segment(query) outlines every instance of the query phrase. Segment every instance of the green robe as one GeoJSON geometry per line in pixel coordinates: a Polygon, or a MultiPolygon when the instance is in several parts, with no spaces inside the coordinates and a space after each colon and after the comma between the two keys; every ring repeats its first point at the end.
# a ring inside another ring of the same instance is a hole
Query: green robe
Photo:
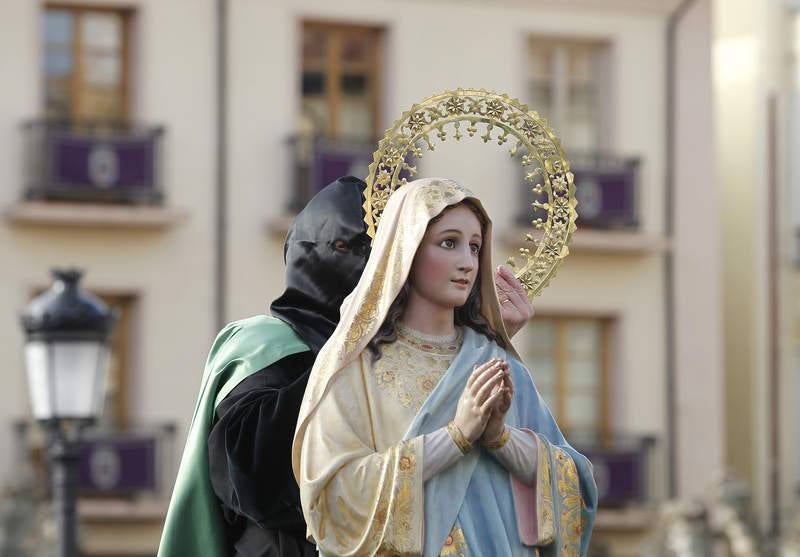
{"type": "Polygon", "coordinates": [[[228,324],[219,334],[213,344],[206,363],[199,396],[195,409],[165,522],[157,557],[219,557],[228,555],[222,512],[211,485],[209,474],[207,441],[213,423],[215,408],[240,382],[254,373],[288,356],[310,350],[307,346],[285,322],[269,316],[259,315],[228,324]]]}

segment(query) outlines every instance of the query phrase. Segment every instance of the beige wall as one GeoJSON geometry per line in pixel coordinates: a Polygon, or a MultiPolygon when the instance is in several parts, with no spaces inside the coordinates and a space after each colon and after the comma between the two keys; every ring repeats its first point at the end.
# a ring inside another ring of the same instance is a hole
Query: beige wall
{"type": "Polygon", "coordinates": [[[790,220],[791,190],[789,167],[792,157],[789,130],[792,68],[790,19],[786,1],[772,0],[758,4],[739,0],[714,2],[714,92],[717,142],[716,147],[722,214],[722,225],[726,400],[726,446],[728,466],[754,487],[756,501],[765,525],[772,505],[789,508],[792,496],[797,449],[793,435],[795,422],[796,364],[794,360],[793,310],[793,233],[790,220]],[[774,173],[777,186],[777,218],[778,312],[773,318],[770,313],[770,286],[769,279],[771,228],[768,202],[770,173],[774,173]],[[771,441],[770,352],[772,334],[778,337],[778,433],[780,453],[775,463],[771,441]],[[767,108],[771,97],[776,103],[775,159],[771,159],[767,108]],[[772,501],[770,479],[774,466],[780,471],[779,501],[772,501]]]}
{"type": "MultiPolygon", "coordinates": [[[[2,311],[0,318],[0,351],[5,361],[2,377],[4,386],[3,402],[0,406],[0,475],[4,480],[12,462],[11,420],[27,413],[27,392],[21,356],[22,336],[17,320],[17,312],[23,307],[25,298],[25,283],[15,277],[17,267],[21,264],[19,259],[25,255],[12,247],[12,230],[0,225],[0,252],[3,262],[0,266],[0,307],[2,311]]],[[[38,94],[37,81],[33,79],[4,79],[5,89],[0,107],[0,154],[0,198],[4,204],[15,200],[19,190],[23,156],[22,145],[20,140],[19,123],[22,118],[36,113],[38,94]]],[[[0,72],[5,76],[26,76],[38,63],[38,42],[25,25],[4,26],[4,32],[0,34],[0,72]]],[[[39,9],[31,2],[19,1],[6,3],[3,7],[4,18],[20,22],[35,21],[39,9]]]]}
{"type": "Polygon", "coordinates": [[[714,140],[711,71],[711,1],[699,0],[683,15],[677,30],[676,44],[675,110],[674,233],[676,412],[678,467],[678,493],[684,496],[700,496],[707,490],[712,475],[724,469],[724,382],[722,362],[722,310],[719,193],[713,150],[714,140]]]}
{"type": "Polygon", "coordinates": [[[757,475],[756,448],[759,418],[757,400],[763,399],[763,389],[754,370],[763,367],[763,344],[758,333],[763,329],[763,320],[758,317],[765,277],[759,270],[763,265],[758,248],[764,241],[763,218],[766,210],[760,198],[766,187],[759,169],[764,168],[758,144],[764,133],[764,111],[759,86],[759,46],[756,26],[759,20],[756,8],[739,1],[736,7],[715,2],[714,84],[715,88],[717,158],[722,214],[724,309],[727,441],[726,445],[727,461],[732,471],[752,484],[762,493],[764,488],[757,475]]]}
{"type": "MultiPolygon", "coordinates": [[[[0,477],[9,479],[10,421],[29,415],[22,359],[22,336],[15,316],[26,304],[33,289],[49,284],[48,268],[57,265],[72,265],[87,269],[86,286],[100,291],[136,294],[138,299],[134,324],[130,409],[132,422],[143,423],[177,420],[182,427],[189,422],[205,354],[215,331],[211,318],[212,298],[211,265],[213,160],[213,2],[163,2],[156,0],[137,2],[137,23],[147,33],[134,44],[135,75],[133,116],[140,122],[165,126],[162,178],[169,205],[187,210],[188,219],[162,231],[154,231],[12,225],[6,221],[0,223],[0,252],[3,256],[0,296],[0,338],[4,360],[4,385],[0,407],[0,454],[3,458],[0,477]],[[175,29],[180,29],[180,40],[176,40],[175,29]]],[[[3,72],[4,91],[0,109],[0,193],[3,209],[16,202],[22,185],[21,121],[41,115],[40,66],[40,3],[24,0],[3,1],[3,30],[0,34],[0,68],[3,72]]],[[[130,2],[110,0],[102,4],[130,6],[130,2]]]]}

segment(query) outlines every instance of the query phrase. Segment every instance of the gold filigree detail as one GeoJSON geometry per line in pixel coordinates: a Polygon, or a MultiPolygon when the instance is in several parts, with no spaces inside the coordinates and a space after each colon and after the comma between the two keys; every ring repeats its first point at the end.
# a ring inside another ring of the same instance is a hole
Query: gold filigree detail
{"type": "Polygon", "coordinates": [[[537,436],[538,454],[537,473],[538,477],[537,488],[537,496],[539,499],[537,505],[539,515],[538,520],[538,536],[541,545],[551,544],[555,537],[551,475],[550,456],[549,443],[541,438],[537,436]]]}
{"type": "Polygon", "coordinates": [[[369,289],[363,303],[360,307],[346,336],[344,344],[345,354],[352,353],[356,348],[359,342],[368,335],[377,318],[379,305],[384,285],[385,269],[387,263],[385,259],[382,266],[375,275],[375,280],[370,284],[369,289]]]}
{"type": "Polygon", "coordinates": [[[368,234],[373,238],[389,195],[406,181],[405,175],[413,175],[416,171],[410,160],[422,157],[424,151],[434,151],[437,141],[446,141],[449,128],[457,141],[464,137],[462,124],[466,124],[466,135],[502,145],[512,139],[509,151],[512,157],[519,156],[528,180],[533,181],[536,175],[542,175],[543,183],[535,186],[532,191],[547,198],[547,202],[534,204],[535,210],[544,212],[545,216],[534,220],[533,225],[542,232],[541,242],[531,236],[527,240],[536,244],[535,249],[521,248],[520,255],[526,260],[519,269],[511,259],[516,275],[526,289],[531,299],[542,292],[553,277],[559,264],[569,254],[568,245],[575,230],[577,217],[574,178],[560,142],[545,120],[521,102],[506,95],[480,89],[459,89],[434,95],[413,106],[399,118],[380,141],[369,169],[364,207],[368,234]]]}
{"type": "Polygon", "coordinates": [[[565,557],[579,557],[580,549],[580,541],[582,532],[581,507],[582,502],[577,471],[574,461],[561,448],[553,447],[557,472],[557,489],[561,502],[560,524],[561,536],[561,554],[565,557]]]}
{"type": "Polygon", "coordinates": [[[455,340],[441,344],[431,343],[427,344],[418,338],[410,342],[409,333],[399,333],[397,342],[382,345],[381,359],[376,361],[372,367],[373,376],[381,390],[395,398],[403,407],[418,411],[422,406],[447,370],[460,349],[463,337],[460,331],[455,340]],[[429,349],[423,347],[428,345],[429,349]]]}
{"type": "Polygon", "coordinates": [[[463,455],[465,455],[471,452],[473,447],[472,446],[458,426],[451,420],[446,426],[446,430],[451,439],[457,446],[463,455]]]}
{"type": "Polygon", "coordinates": [[[410,550],[418,545],[419,540],[412,540],[415,530],[413,522],[420,519],[415,512],[415,507],[420,503],[415,501],[414,493],[415,489],[414,481],[417,467],[417,460],[412,442],[402,441],[396,449],[396,478],[391,493],[381,496],[374,518],[372,530],[373,540],[381,544],[375,555],[384,556],[413,555],[410,550]]]}
{"type": "Polygon", "coordinates": [[[412,330],[398,323],[397,330],[398,340],[413,347],[414,349],[431,354],[452,357],[458,353],[463,342],[463,329],[457,327],[455,335],[449,338],[423,335],[412,330]]]}
{"type": "Polygon", "coordinates": [[[485,448],[492,450],[498,450],[504,447],[510,438],[510,428],[505,427],[502,433],[498,439],[494,441],[484,443],[485,448]]]}
{"type": "Polygon", "coordinates": [[[440,557],[468,557],[468,548],[462,528],[458,526],[454,526],[447,538],[440,552],[440,557]]]}

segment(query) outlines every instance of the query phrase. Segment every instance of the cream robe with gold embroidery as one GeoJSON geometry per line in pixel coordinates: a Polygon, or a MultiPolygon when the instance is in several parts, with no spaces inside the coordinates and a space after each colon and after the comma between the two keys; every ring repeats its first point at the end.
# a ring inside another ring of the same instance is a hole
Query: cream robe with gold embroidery
{"type": "MultiPolygon", "coordinates": [[[[417,248],[425,233],[429,221],[447,206],[455,204],[470,196],[470,192],[453,181],[444,179],[425,179],[410,183],[397,191],[388,199],[362,278],[342,306],[339,325],[316,359],[299,414],[292,455],[293,469],[301,491],[301,500],[309,531],[323,553],[342,555],[398,554],[417,554],[421,553],[423,513],[422,436],[400,442],[413,412],[401,405],[389,405],[376,415],[379,399],[377,385],[369,382],[371,361],[364,348],[377,332],[389,308],[408,277],[417,248]],[[376,420],[381,420],[385,426],[375,427],[376,420]]],[[[491,264],[491,222],[488,218],[480,258],[482,312],[489,324],[507,340],[497,304],[491,264]]]]}
{"type": "Polygon", "coordinates": [[[310,513],[317,543],[335,555],[369,555],[374,553],[419,554],[422,549],[423,483],[423,445],[421,436],[401,443],[408,426],[460,349],[461,331],[454,339],[421,336],[401,327],[397,342],[383,345],[380,359],[374,361],[368,350],[340,378],[336,386],[319,406],[317,418],[308,425],[307,437],[320,440],[303,453],[304,462],[319,475],[317,499],[310,513]],[[362,420],[365,415],[371,416],[370,425],[362,420]],[[374,491],[368,486],[379,486],[376,500],[374,491]]]}

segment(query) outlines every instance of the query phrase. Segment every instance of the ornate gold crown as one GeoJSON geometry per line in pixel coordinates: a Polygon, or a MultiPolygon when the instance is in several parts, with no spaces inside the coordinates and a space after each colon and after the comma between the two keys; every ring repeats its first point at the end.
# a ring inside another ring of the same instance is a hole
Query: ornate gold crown
{"type": "Polygon", "coordinates": [[[520,253],[527,262],[518,270],[513,258],[509,259],[517,277],[527,290],[529,298],[535,297],[549,284],[561,260],[569,254],[568,245],[575,230],[576,210],[575,187],[570,167],[559,141],[544,119],[525,105],[506,95],[480,89],[458,89],[434,95],[413,106],[398,119],[381,140],[370,164],[364,203],[367,232],[373,238],[387,200],[393,191],[407,182],[401,174],[414,176],[417,170],[409,161],[423,156],[423,149],[433,151],[436,147],[432,135],[444,142],[450,132],[457,141],[466,135],[473,137],[483,131],[479,137],[486,143],[493,141],[502,146],[511,138],[515,139],[509,151],[512,158],[520,154],[526,180],[532,183],[539,177],[540,182],[531,189],[536,195],[546,194],[546,202],[535,201],[532,208],[546,212],[546,219],[537,218],[532,221],[534,227],[544,231],[541,239],[527,233],[525,239],[536,249],[520,248],[520,253]]]}

